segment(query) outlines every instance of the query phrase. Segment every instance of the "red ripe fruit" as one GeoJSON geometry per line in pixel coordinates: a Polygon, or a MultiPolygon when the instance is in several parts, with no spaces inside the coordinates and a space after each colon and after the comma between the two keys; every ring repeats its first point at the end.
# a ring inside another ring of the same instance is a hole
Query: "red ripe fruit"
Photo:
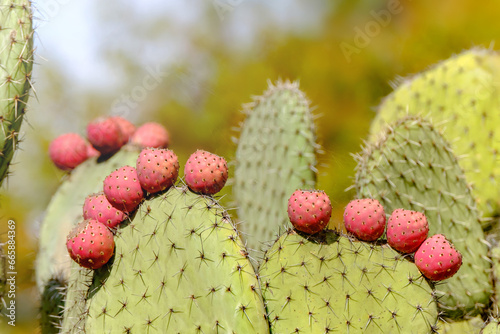
{"type": "Polygon", "coordinates": [[[67,133],[58,137],[51,142],[49,146],[49,155],[54,164],[60,169],[65,170],[72,170],[88,158],[87,143],[81,136],[75,133],[67,133]]]}
{"type": "Polygon", "coordinates": [[[97,194],[93,194],[86,197],[83,208],[83,219],[93,219],[99,222],[104,224],[110,228],[114,228],[124,220],[127,218],[127,215],[122,211],[118,209],[111,205],[111,204],[103,193],[99,193],[97,194]]]}
{"type": "Polygon", "coordinates": [[[359,199],[351,201],[346,207],[344,213],[344,223],[347,231],[351,233],[360,240],[367,241],[374,241],[381,237],[385,229],[386,222],[386,218],[384,209],[377,199],[359,199]]]}
{"type": "Polygon", "coordinates": [[[136,145],[143,148],[167,148],[169,144],[169,134],[165,128],[165,127],[158,123],[153,122],[149,122],[144,124],[138,128],[135,132],[132,137],[131,142],[136,145]]]}
{"type": "Polygon", "coordinates": [[[403,253],[414,253],[424,241],[427,238],[429,229],[427,220],[424,214],[415,211],[400,209],[395,209],[388,220],[387,229],[387,242],[394,249],[403,253]]]}
{"type": "Polygon", "coordinates": [[[143,191],[138,180],[136,169],[130,166],[125,166],[116,170],[105,178],[103,190],[109,202],[115,207],[127,213],[133,212],[141,202],[144,196],[143,191]]]}
{"type": "Polygon", "coordinates": [[[192,191],[207,195],[211,195],[220,191],[224,186],[228,177],[228,170],[226,160],[219,156],[209,152],[201,150],[198,150],[190,156],[185,166],[184,172],[185,174],[185,182],[192,191]]]}
{"type": "Polygon", "coordinates": [[[137,160],[136,167],[139,182],[143,189],[150,193],[156,193],[165,190],[174,184],[178,177],[179,165],[178,158],[172,150],[164,149],[146,148],[141,151],[137,160]]]}
{"type": "Polygon", "coordinates": [[[415,264],[424,276],[433,281],[440,281],[452,277],[460,268],[462,264],[462,256],[460,252],[456,250],[452,244],[442,235],[438,234],[431,237],[424,241],[414,255],[415,264]]]}
{"type": "Polygon", "coordinates": [[[124,136],[121,131],[120,125],[111,117],[104,118],[99,118],[89,123],[87,127],[87,137],[89,141],[93,146],[96,149],[103,155],[107,155],[118,151],[124,144],[124,136]]]}
{"type": "Polygon", "coordinates": [[[119,127],[122,134],[123,145],[127,143],[132,137],[136,130],[136,129],[135,125],[126,119],[122,117],[118,116],[114,116],[110,118],[117,123],[119,127]]]}
{"type": "Polygon", "coordinates": [[[86,220],[77,225],[68,235],[66,244],[70,257],[81,266],[90,269],[97,269],[101,267],[109,261],[113,254],[115,245],[112,233],[105,225],[94,220],[86,220]]]}
{"type": "Polygon", "coordinates": [[[324,191],[300,190],[296,190],[291,196],[288,201],[288,214],[290,221],[295,229],[304,233],[313,234],[320,232],[326,227],[331,217],[332,208],[330,199],[324,191]]]}

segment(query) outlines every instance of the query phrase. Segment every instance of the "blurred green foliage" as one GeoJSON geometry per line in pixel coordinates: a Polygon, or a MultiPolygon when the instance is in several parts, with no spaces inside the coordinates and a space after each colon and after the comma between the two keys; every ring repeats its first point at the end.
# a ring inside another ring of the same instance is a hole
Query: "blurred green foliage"
{"type": "MultiPolygon", "coordinates": [[[[33,263],[36,257],[36,222],[64,175],[53,168],[46,153],[49,141],[59,134],[70,131],[84,133],[85,124],[98,115],[109,114],[114,101],[123,93],[129,93],[147,75],[140,57],[141,50],[170,36],[186,42],[182,59],[173,66],[162,61],[162,52],[157,53],[158,64],[149,64],[168,73],[128,115],[137,124],[152,120],[163,123],[172,135],[172,147],[183,165],[190,153],[199,147],[232,159],[236,148],[229,138],[239,135],[234,129],[242,121],[241,104],[251,101],[250,96],[261,94],[267,87],[266,80],[288,79],[298,80],[320,116],[317,121],[318,137],[325,153],[320,157],[319,187],[328,193],[334,206],[332,224],[340,223],[344,206],[355,193],[344,190],[352,184],[355,162],[349,154],[358,152],[367,133],[376,106],[391,90],[390,81],[399,75],[407,75],[418,72],[439,61],[474,46],[490,47],[500,33],[498,18],[500,2],[491,1],[480,3],[468,0],[418,1],[403,0],[395,1],[340,0],[326,5],[313,26],[299,30],[287,29],[270,20],[263,3],[246,0],[226,14],[222,21],[210,1],[198,9],[201,13],[196,25],[187,30],[182,30],[160,18],[137,17],[134,12],[105,2],[96,8],[107,25],[120,28],[121,34],[114,39],[96,36],[99,47],[109,67],[122,73],[124,79],[115,87],[104,89],[78,86],[57,63],[39,62],[35,68],[37,99],[32,99],[28,118],[29,124],[24,125],[25,139],[12,170],[14,174],[5,184],[0,194],[0,235],[5,236],[7,220],[12,218],[17,222],[18,262],[18,304],[16,329],[0,325],[2,333],[37,333],[33,263]],[[226,37],[227,30],[236,28],[230,16],[241,15],[245,10],[260,13],[252,26],[253,40],[247,46],[233,47],[226,37]],[[378,30],[374,13],[381,13],[396,5],[400,6],[397,14],[391,14],[378,30]],[[354,42],[357,32],[372,27],[371,36],[362,46],[354,42]],[[340,47],[344,41],[359,49],[348,62],[340,47]],[[124,36],[138,43],[122,43],[124,36]]],[[[223,203],[230,203],[230,187],[226,187],[223,203]]],[[[283,17],[290,8],[282,7],[283,17]]],[[[44,35],[37,37],[43,43],[44,35]]]]}

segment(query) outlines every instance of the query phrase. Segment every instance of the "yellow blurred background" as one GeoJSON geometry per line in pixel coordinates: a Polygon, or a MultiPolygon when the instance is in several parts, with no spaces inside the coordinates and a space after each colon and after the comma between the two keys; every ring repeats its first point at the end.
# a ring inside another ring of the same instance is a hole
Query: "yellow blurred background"
{"type": "Polygon", "coordinates": [[[21,149],[16,155],[11,175],[0,191],[0,240],[5,239],[8,219],[15,220],[17,228],[17,320],[15,329],[0,322],[0,333],[37,333],[37,291],[34,284],[34,262],[36,258],[38,225],[49,201],[64,176],[49,161],[47,151],[49,142],[58,135],[70,131],[84,134],[86,123],[100,115],[119,114],[138,124],[150,121],[164,123],[171,135],[173,148],[182,163],[197,148],[210,150],[231,160],[235,153],[235,146],[230,139],[239,135],[234,129],[242,120],[241,105],[267,89],[267,80],[287,79],[300,81],[301,89],[307,94],[317,115],[317,133],[324,152],[319,158],[319,188],[327,192],[334,205],[331,225],[341,222],[344,205],[355,195],[352,191],[345,191],[352,183],[356,163],[350,154],[359,152],[379,101],[392,90],[390,83],[399,76],[407,76],[418,72],[441,60],[475,46],[496,49],[495,43],[500,31],[500,2],[460,0],[428,1],[395,0],[281,1],[224,0],[152,2],[132,4],[121,1],[108,2],[88,1],[83,4],[61,0],[52,0],[34,4],[37,15],[37,63],[33,71],[36,93],[31,99],[27,121],[23,126],[21,149]]]}

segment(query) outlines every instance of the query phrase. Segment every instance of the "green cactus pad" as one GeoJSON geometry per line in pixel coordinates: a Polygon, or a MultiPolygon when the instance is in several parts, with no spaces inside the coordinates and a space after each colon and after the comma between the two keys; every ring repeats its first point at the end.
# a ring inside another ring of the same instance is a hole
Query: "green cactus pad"
{"type": "Polygon", "coordinates": [[[73,278],[68,296],[66,315],[63,325],[63,333],[197,333],[268,333],[269,329],[257,278],[236,230],[228,215],[213,198],[194,194],[185,187],[179,188],[174,187],[158,197],[144,201],[129,224],[119,227],[115,240],[115,255],[107,265],[93,272],[73,265],[73,278]]]}
{"type": "MultiPolygon", "coordinates": [[[[233,192],[238,208],[238,218],[242,222],[239,226],[247,243],[247,247],[252,251],[259,251],[264,247],[266,242],[271,242],[282,231],[289,227],[287,212],[287,200],[296,189],[311,189],[315,187],[316,177],[316,152],[317,148],[313,118],[305,94],[299,90],[298,83],[278,82],[275,86],[271,84],[266,92],[245,107],[246,116],[238,143],[236,154],[236,165],[233,182],[233,192]]],[[[251,254],[257,256],[257,252],[251,254]]]]}
{"type": "Polygon", "coordinates": [[[64,301],[66,297],[66,292],[67,284],[65,280],[61,278],[56,277],[50,279],[46,284],[43,292],[41,296],[40,322],[41,328],[41,333],[46,334],[54,334],[59,333],[62,321],[64,308],[64,301]]]}
{"type": "Polygon", "coordinates": [[[272,333],[409,333],[430,333],[436,324],[438,316],[438,310],[431,286],[422,276],[415,265],[388,246],[354,241],[327,230],[315,240],[309,240],[291,231],[280,237],[266,254],[259,271],[264,299],[266,303],[272,333]]]}
{"type": "Polygon", "coordinates": [[[135,165],[139,150],[135,148],[126,146],[106,161],[99,161],[94,158],[86,161],[73,170],[52,198],[41,226],[39,241],[39,250],[36,263],[36,279],[40,294],[44,290],[46,282],[52,278],[57,277],[68,278],[71,260],[66,249],[66,238],[71,229],[82,219],[84,200],[88,195],[102,190],[104,178],[115,169],[128,164],[135,165]]]}
{"type": "Polygon", "coordinates": [[[440,321],[438,323],[438,328],[437,332],[440,334],[478,334],[484,325],[484,321],[478,316],[467,320],[462,320],[454,322],[450,322],[440,321]]]}
{"type": "Polygon", "coordinates": [[[31,86],[31,76],[33,61],[33,35],[31,3],[27,0],[18,0],[14,1],[4,1],[0,6],[0,20],[1,24],[0,35],[0,76],[2,81],[0,87],[0,186],[7,173],[8,167],[18,143],[18,138],[31,86]]]}
{"type": "Polygon", "coordinates": [[[369,144],[358,158],[358,164],[355,184],[358,198],[374,198],[380,200],[388,215],[397,208],[409,209],[422,212],[427,216],[429,224],[429,235],[444,234],[463,255],[463,264],[457,275],[435,286],[441,307],[447,317],[457,318],[466,315],[471,316],[481,312],[489,303],[493,288],[489,276],[491,265],[487,258],[488,250],[480,223],[480,217],[464,175],[450,146],[437,129],[427,122],[414,117],[406,117],[389,127],[377,143],[369,144]]]}
{"type": "Polygon", "coordinates": [[[465,172],[467,182],[472,183],[479,210],[488,216],[499,214],[500,194],[500,133],[496,127],[500,122],[500,55],[490,50],[474,49],[440,63],[423,73],[402,81],[392,94],[386,97],[379,108],[378,114],[372,124],[371,131],[372,138],[376,137],[387,123],[394,123],[397,119],[409,114],[422,116],[431,120],[443,133],[456,155],[463,158],[459,159],[459,164],[465,172]]]}
{"type": "Polygon", "coordinates": [[[490,319],[488,323],[485,326],[479,333],[484,334],[500,334],[500,324],[497,318],[493,318],[495,319],[490,319]]]}

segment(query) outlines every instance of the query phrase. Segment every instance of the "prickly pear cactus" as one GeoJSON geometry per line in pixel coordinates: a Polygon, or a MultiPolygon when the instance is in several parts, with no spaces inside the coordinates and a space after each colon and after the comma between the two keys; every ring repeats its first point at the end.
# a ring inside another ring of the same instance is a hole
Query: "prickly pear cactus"
{"type": "Polygon", "coordinates": [[[8,167],[18,143],[18,136],[21,126],[31,86],[31,76],[33,61],[33,34],[31,5],[29,0],[17,0],[15,1],[3,1],[0,5],[0,21],[1,25],[0,34],[0,70],[2,81],[0,89],[0,186],[7,173],[8,167]]]}
{"type": "Polygon", "coordinates": [[[438,323],[438,333],[443,334],[478,334],[484,326],[484,321],[478,316],[467,320],[463,320],[454,322],[440,321],[438,323]]]}
{"type": "Polygon", "coordinates": [[[306,239],[291,230],[280,237],[267,252],[259,270],[262,287],[272,333],[328,333],[333,332],[348,333],[431,333],[435,327],[438,317],[438,310],[431,286],[422,276],[414,264],[386,245],[353,241],[344,236],[340,236],[330,231],[325,232],[319,237],[306,239]]]}
{"type": "Polygon", "coordinates": [[[134,165],[140,150],[131,146],[126,146],[108,160],[102,161],[93,158],[86,161],[73,170],[52,198],[41,225],[39,241],[39,250],[36,263],[36,278],[39,291],[43,293],[46,282],[52,278],[57,277],[68,278],[71,260],[66,250],[66,238],[71,229],[82,219],[84,199],[90,194],[102,191],[104,178],[115,169],[128,164],[134,165]]]}
{"type": "Polygon", "coordinates": [[[489,275],[491,264],[487,258],[488,252],[484,234],[479,223],[480,217],[464,175],[450,146],[437,129],[430,123],[414,117],[407,117],[390,126],[376,143],[369,144],[358,158],[358,164],[355,183],[358,197],[376,198],[384,205],[387,214],[398,208],[410,209],[422,212],[427,216],[429,224],[429,235],[443,233],[463,255],[463,264],[458,274],[435,287],[444,316],[454,318],[477,314],[488,306],[493,289],[489,275]]]}
{"type": "Polygon", "coordinates": [[[482,334],[500,334],[500,324],[497,318],[493,318],[489,320],[489,321],[480,332],[482,334]]]}
{"type": "Polygon", "coordinates": [[[467,182],[472,183],[479,210],[488,216],[499,214],[500,202],[500,161],[499,157],[500,147],[500,133],[497,129],[500,119],[500,55],[490,50],[473,49],[445,61],[418,75],[401,81],[393,93],[386,97],[379,109],[370,131],[373,139],[387,123],[391,123],[406,115],[418,115],[430,119],[439,128],[457,156],[465,156],[458,162],[466,174],[467,182]]]}
{"type": "Polygon", "coordinates": [[[115,237],[115,255],[107,265],[93,272],[79,267],[74,263],[72,267],[72,276],[69,287],[63,326],[63,333],[236,333],[269,333],[268,324],[257,278],[235,227],[226,213],[213,198],[192,193],[185,187],[173,187],[160,196],[145,201],[130,222],[120,226],[115,237]]]}
{"type": "Polygon", "coordinates": [[[45,285],[43,293],[41,295],[40,310],[41,320],[40,318],[41,333],[46,334],[54,334],[59,333],[59,329],[61,328],[62,316],[64,308],[64,302],[66,294],[66,287],[67,283],[62,277],[55,277],[48,280],[45,285]]]}
{"type": "MultiPolygon", "coordinates": [[[[308,101],[303,92],[299,90],[298,83],[279,82],[275,85],[270,84],[267,91],[245,107],[246,119],[243,124],[236,154],[236,164],[233,182],[233,192],[238,208],[238,217],[241,222],[240,227],[250,250],[260,251],[266,242],[271,242],[278,234],[289,226],[287,214],[287,199],[297,189],[311,189],[315,187],[316,175],[316,151],[318,147],[315,141],[315,128],[308,101]]],[[[253,257],[262,257],[258,253],[252,252],[253,257]]]]}

